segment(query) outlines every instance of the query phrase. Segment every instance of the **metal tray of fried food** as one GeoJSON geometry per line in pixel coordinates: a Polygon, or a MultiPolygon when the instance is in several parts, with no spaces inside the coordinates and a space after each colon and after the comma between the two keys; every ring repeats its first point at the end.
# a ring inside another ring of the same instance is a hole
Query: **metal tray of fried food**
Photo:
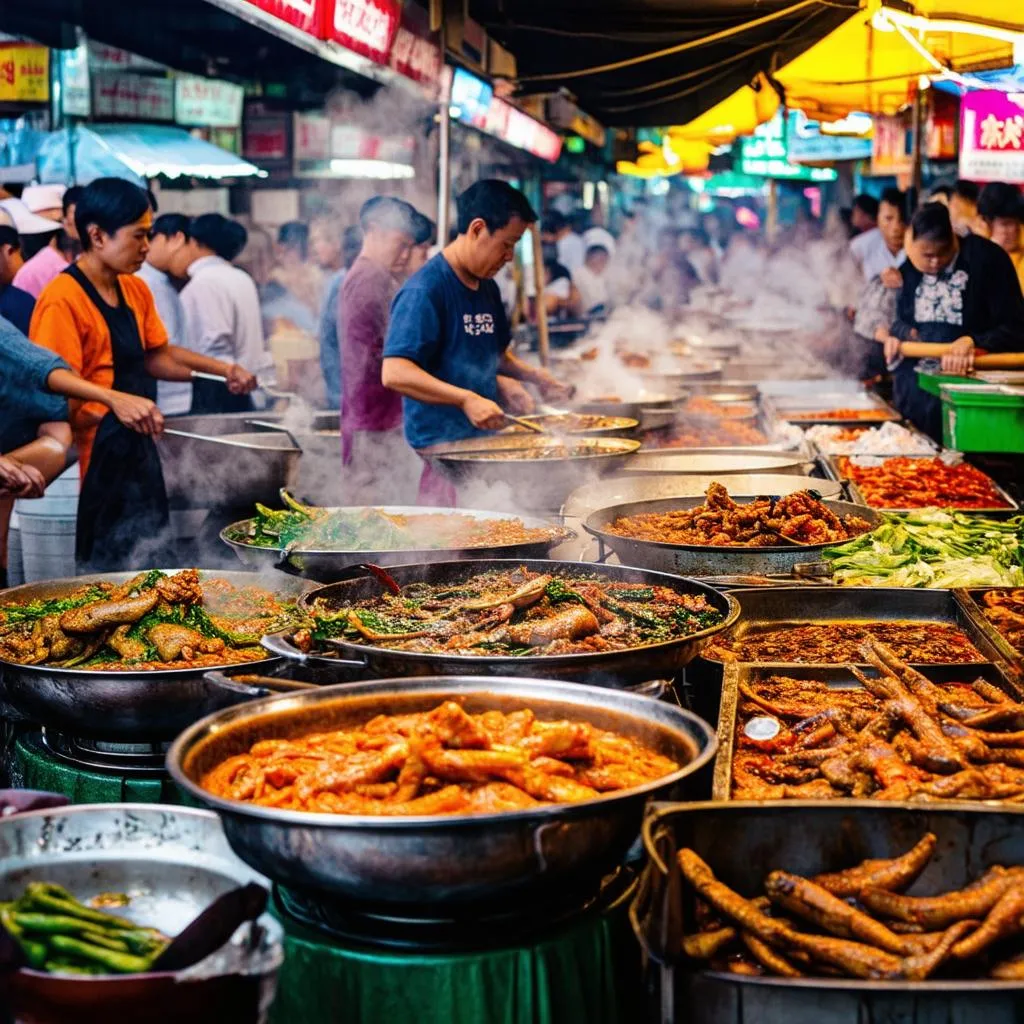
{"type": "Polygon", "coordinates": [[[762,893],[765,876],[777,868],[806,877],[848,869],[868,859],[894,859],[909,853],[930,832],[936,839],[930,858],[907,892],[914,897],[962,890],[992,866],[1024,865],[1024,808],[850,801],[660,803],[652,806],[644,822],[643,840],[648,862],[631,909],[632,927],[649,958],[661,965],[659,1024],[852,1024],[974,1024],[1018,1024],[1024,1004],[1024,981],[936,978],[925,981],[861,980],[839,977],[775,977],[716,972],[684,959],[681,940],[696,927],[697,897],[678,871],[677,851],[687,847],[707,862],[716,878],[742,896],[752,898],[762,893]]]}
{"type": "MultiPolygon", "coordinates": [[[[851,621],[889,621],[931,622],[958,625],[981,654],[984,662],[1000,663],[1003,659],[988,630],[980,624],[971,608],[952,591],[903,588],[786,586],[788,587],[740,589],[733,592],[741,607],[740,619],[728,635],[741,637],[747,634],[789,625],[851,621]]],[[[725,661],[714,658],[706,648],[700,655],[702,661],[721,667],[725,661]]],[[[959,662],[922,663],[913,660],[908,663],[918,668],[922,664],[966,664],[959,662]]],[[[760,662],[775,665],[809,664],[813,662],[760,662]]]]}
{"type": "MultiPolygon", "coordinates": [[[[840,468],[839,459],[847,456],[830,455],[818,452],[818,461],[824,467],[831,478],[844,484],[852,501],[873,508],[868,503],[858,485],[840,468]]],[[[1020,506],[999,483],[989,476],[992,486],[1006,504],[1001,506],[974,508],[956,508],[953,510],[971,514],[980,514],[997,518],[1012,516],[1020,511],[1020,506]]],[[[889,456],[871,455],[856,456],[856,458],[886,460],[892,458],[921,459],[935,459],[940,453],[936,452],[931,454],[901,454],[889,456]]],[[[922,505],[900,508],[877,508],[876,511],[884,513],[907,513],[921,511],[922,505]]]]}
{"type": "Polygon", "coordinates": [[[843,426],[870,425],[891,421],[898,422],[903,418],[894,408],[876,395],[866,392],[856,394],[834,393],[821,393],[814,395],[786,396],[773,396],[764,399],[765,406],[780,419],[800,425],[812,425],[821,424],[843,426]],[[867,415],[837,418],[829,414],[844,410],[861,412],[867,415]]]}
{"type": "Polygon", "coordinates": [[[1024,650],[1017,650],[1008,638],[997,626],[985,616],[984,595],[993,592],[1009,593],[1018,591],[1024,594],[1024,587],[987,587],[953,591],[957,598],[977,621],[979,627],[987,631],[994,646],[1005,660],[1012,673],[1024,683],[1024,650]]]}
{"type": "MultiPolygon", "coordinates": [[[[770,677],[779,675],[798,680],[822,681],[835,690],[863,689],[848,667],[832,665],[809,665],[771,666],[734,663],[725,666],[717,730],[718,750],[713,771],[712,800],[733,800],[733,769],[736,750],[736,731],[743,699],[743,690],[770,677]]],[[[961,683],[968,684],[980,679],[996,688],[1016,703],[1024,699],[1024,690],[1009,677],[999,664],[986,663],[957,666],[943,665],[918,666],[916,670],[936,684],[961,683]]],[[[864,675],[875,677],[879,674],[875,668],[864,669],[864,675]]],[[[775,718],[766,706],[765,718],[775,718]]]]}

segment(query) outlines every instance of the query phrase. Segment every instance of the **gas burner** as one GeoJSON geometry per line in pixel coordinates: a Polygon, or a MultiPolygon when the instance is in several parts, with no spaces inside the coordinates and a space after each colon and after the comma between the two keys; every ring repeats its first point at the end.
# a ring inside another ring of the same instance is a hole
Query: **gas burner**
{"type": "Polygon", "coordinates": [[[285,924],[291,919],[322,934],[327,940],[412,952],[430,953],[476,951],[530,942],[593,911],[601,911],[621,902],[636,885],[636,873],[631,867],[621,867],[600,881],[598,888],[582,895],[577,889],[563,896],[491,914],[480,914],[477,907],[466,908],[466,916],[421,916],[374,909],[333,899],[322,894],[304,893],[278,885],[272,889],[275,911],[285,924]]]}
{"type": "Polygon", "coordinates": [[[75,768],[108,772],[137,777],[159,777],[165,774],[165,756],[170,744],[125,743],[91,739],[75,738],[43,727],[37,738],[38,745],[56,759],[75,768]]]}

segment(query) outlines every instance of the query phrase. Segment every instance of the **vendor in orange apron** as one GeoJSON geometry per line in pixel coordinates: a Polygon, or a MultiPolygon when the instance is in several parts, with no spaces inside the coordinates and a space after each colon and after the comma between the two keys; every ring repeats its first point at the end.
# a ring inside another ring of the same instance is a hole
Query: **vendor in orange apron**
{"type": "Polygon", "coordinates": [[[148,197],[142,189],[122,179],[106,178],[95,181],[84,190],[76,208],[76,222],[84,251],[81,257],[42,292],[34,312],[30,332],[33,341],[58,353],[84,380],[110,391],[111,401],[74,403],[71,419],[79,451],[82,476],[75,555],[81,572],[139,568],[169,563],[168,505],[159,458],[153,439],[163,428],[163,419],[154,402],[156,379],[187,381],[194,370],[225,375],[241,391],[253,390],[255,379],[240,368],[170,345],[147,284],[135,275],[147,254],[152,217],[148,197]]]}

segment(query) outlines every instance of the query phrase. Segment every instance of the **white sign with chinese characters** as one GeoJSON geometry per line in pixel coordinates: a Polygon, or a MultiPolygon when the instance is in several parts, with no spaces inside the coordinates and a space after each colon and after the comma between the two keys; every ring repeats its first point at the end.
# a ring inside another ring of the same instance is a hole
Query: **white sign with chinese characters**
{"type": "Polygon", "coordinates": [[[241,124],[244,96],[244,91],[242,87],[229,82],[193,76],[182,75],[175,78],[175,119],[177,123],[186,126],[215,127],[237,127],[241,124]]]}
{"type": "Polygon", "coordinates": [[[990,89],[967,93],[962,99],[961,112],[961,134],[960,173],[962,177],[978,181],[1004,181],[1024,183],[1024,94],[1009,94],[990,89]]]}

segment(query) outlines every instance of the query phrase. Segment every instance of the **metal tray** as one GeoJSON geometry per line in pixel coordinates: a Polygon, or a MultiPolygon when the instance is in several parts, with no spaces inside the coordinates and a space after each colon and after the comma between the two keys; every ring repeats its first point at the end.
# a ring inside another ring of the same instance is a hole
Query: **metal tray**
{"type": "Polygon", "coordinates": [[[862,1024],[885,1021],[894,1024],[1016,1024],[1024,1007],[1024,982],[937,980],[921,982],[873,982],[844,979],[751,977],[697,970],[681,961],[681,937],[693,924],[695,901],[691,890],[680,880],[675,853],[688,846],[706,860],[718,878],[745,896],[761,894],[765,875],[776,867],[807,875],[843,869],[865,858],[891,858],[909,850],[927,831],[938,837],[935,855],[909,893],[920,896],[964,887],[992,864],[1024,864],[1024,809],[847,801],[794,801],[668,804],[654,804],[644,822],[643,839],[649,861],[630,912],[634,931],[649,957],[665,967],[660,976],[660,1024],[722,1024],[862,1024]]]}
{"type": "Polygon", "coordinates": [[[630,474],[683,474],[717,477],[734,474],[784,474],[808,477],[813,465],[801,452],[792,453],[755,448],[728,448],[658,449],[638,451],[621,471],[630,474]]]}
{"type": "Polygon", "coordinates": [[[821,424],[841,426],[871,425],[886,422],[899,422],[903,417],[882,399],[874,395],[863,392],[859,394],[818,394],[795,397],[791,396],[776,396],[764,400],[765,404],[777,418],[799,425],[812,425],[821,424]],[[802,413],[825,412],[830,409],[857,409],[875,413],[870,418],[856,417],[841,419],[818,415],[798,415],[802,413]]]}
{"type": "MultiPolygon", "coordinates": [[[[735,746],[736,725],[741,698],[739,685],[758,682],[770,676],[781,675],[799,679],[822,680],[837,689],[861,689],[860,684],[845,667],[837,666],[803,665],[778,668],[769,666],[734,663],[725,667],[717,731],[719,745],[714,767],[712,799],[725,801],[732,800],[732,769],[735,746]]],[[[989,663],[958,666],[940,665],[921,665],[916,668],[930,680],[939,684],[981,678],[997,686],[1015,701],[1024,700],[1024,690],[1009,678],[998,665],[989,663]]],[[[864,673],[871,677],[878,676],[873,669],[864,673]]]]}
{"type": "MultiPolygon", "coordinates": [[[[844,483],[851,498],[854,502],[870,507],[858,485],[841,471],[838,460],[844,456],[837,456],[821,454],[819,460],[833,478],[844,483]]],[[[971,508],[954,510],[974,514],[981,514],[996,517],[1009,517],[1020,511],[1020,506],[999,483],[989,476],[993,486],[1006,503],[1006,507],[971,508]]],[[[883,458],[929,459],[936,458],[937,454],[929,455],[862,456],[858,458],[883,458]]],[[[884,508],[875,510],[884,513],[896,513],[920,511],[921,507],[910,508],[884,508]]]]}
{"type": "MultiPolygon", "coordinates": [[[[590,514],[584,522],[584,529],[599,540],[600,548],[599,561],[605,561],[609,547],[623,564],[689,576],[726,575],[739,573],[762,574],[790,572],[797,563],[817,559],[825,548],[832,546],[834,542],[812,545],[778,545],[754,547],[717,547],[709,545],[674,544],[624,537],[608,531],[608,526],[618,517],[694,508],[704,503],[704,497],[694,497],[636,501],[604,507],[590,514]]],[[[880,515],[860,506],[845,502],[828,500],[823,503],[838,516],[856,515],[866,518],[872,530],[881,522],[880,515]]]]}
{"type": "MultiPolygon", "coordinates": [[[[954,624],[960,627],[988,662],[999,664],[1002,658],[987,629],[980,626],[970,609],[952,591],[903,588],[793,586],[739,590],[733,592],[741,607],[740,620],[730,633],[741,636],[760,629],[814,622],[857,620],[893,621],[928,621],[954,624]]],[[[703,651],[700,659],[712,665],[722,666],[726,663],[710,659],[703,651]]],[[[811,664],[775,662],[766,664],[777,666],[811,664]]]]}
{"type": "Polygon", "coordinates": [[[985,617],[982,596],[991,591],[1008,591],[1024,589],[1019,587],[987,587],[954,591],[958,601],[962,603],[981,628],[985,629],[991,639],[993,645],[1004,659],[1011,672],[1024,681],[1024,658],[994,624],[985,617]]]}

